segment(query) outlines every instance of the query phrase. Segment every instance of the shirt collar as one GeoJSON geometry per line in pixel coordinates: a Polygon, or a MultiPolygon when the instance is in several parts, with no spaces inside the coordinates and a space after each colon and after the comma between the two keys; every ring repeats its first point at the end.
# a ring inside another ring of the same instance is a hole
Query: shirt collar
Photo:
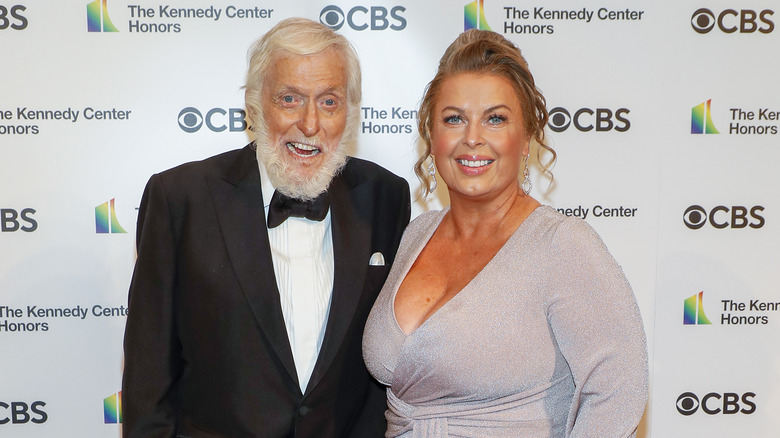
{"type": "MultiPolygon", "coordinates": [[[[258,155],[257,160],[261,182],[261,186],[266,222],[267,225],[268,210],[269,212],[271,200],[276,189],[270,179],[266,167],[258,155]]],[[[325,220],[321,222],[310,222],[313,223],[318,223],[329,224],[331,209],[329,208],[325,220]]]]}
{"type": "Polygon", "coordinates": [[[275,188],[272,183],[269,176],[266,168],[263,162],[259,158],[257,159],[260,174],[262,194],[264,206],[267,215],[268,208],[275,190],[275,188]]]}

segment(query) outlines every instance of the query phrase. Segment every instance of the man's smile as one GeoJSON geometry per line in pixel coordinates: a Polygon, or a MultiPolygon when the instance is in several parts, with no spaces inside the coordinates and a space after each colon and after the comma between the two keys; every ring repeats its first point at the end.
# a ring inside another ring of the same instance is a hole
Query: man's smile
{"type": "Polygon", "coordinates": [[[305,158],[315,156],[321,152],[318,147],[302,143],[294,142],[291,141],[286,143],[288,150],[297,156],[305,158]]]}

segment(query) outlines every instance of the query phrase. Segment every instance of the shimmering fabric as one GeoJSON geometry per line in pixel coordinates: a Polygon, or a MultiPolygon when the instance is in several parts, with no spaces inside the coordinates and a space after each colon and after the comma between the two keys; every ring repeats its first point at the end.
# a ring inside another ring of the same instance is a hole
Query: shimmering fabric
{"type": "Polygon", "coordinates": [[[387,437],[633,437],[647,399],[647,357],[645,336],[637,304],[625,276],[593,229],[580,219],[564,217],[548,206],[541,206],[526,219],[497,254],[469,284],[407,337],[396,322],[393,305],[398,287],[447,211],[425,212],[407,227],[392,270],[369,316],[363,339],[364,358],[372,375],[388,387],[387,437]]]}

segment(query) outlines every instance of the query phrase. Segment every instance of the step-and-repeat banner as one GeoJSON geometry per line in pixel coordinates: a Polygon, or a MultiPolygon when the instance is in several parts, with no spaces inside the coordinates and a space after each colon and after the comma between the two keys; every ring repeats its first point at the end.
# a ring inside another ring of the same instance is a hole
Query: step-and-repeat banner
{"type": "MultiPolygon", "coordinates": [[[[641,437],[771,437],[780,429],[780,268],[780,173],[775,169],[780,161],[780,7],[775,0],[618,1],[468,0],[335,0],[315,1],[263,0],[0,0],[0,437],[118,437],[121,429],[122,338],[127,312],[127,292],[135,256],[135,223],[143,187],[152,173],[248,144],[243,99],[247,47],[279,20],[296,15],[320,21],[346,36],[358,50],[365,78],[358,156],[375,161],[419,186],[411,168],[420,151],[415,127],[418,103],[444,49],[464,28],[477,27],[502,33],[522,49],[551,112],[548,137],[559,156],[553,183],[536,173],[533,196],[567,215],[582,217],[600,233],[634,287],[648,336],[651,364],[651,399],[639,431],[641,437]]],[[[413,215],[448,203],[441,188],[435,197],[414,202],[413,215]]]]}

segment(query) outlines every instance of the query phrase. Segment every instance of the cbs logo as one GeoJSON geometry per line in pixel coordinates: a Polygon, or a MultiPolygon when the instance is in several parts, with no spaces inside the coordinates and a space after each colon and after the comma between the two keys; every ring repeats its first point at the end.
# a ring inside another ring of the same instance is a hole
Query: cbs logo
{"type": "Polygon", "coordinates": [[[578,109],[572,116],[568,110],[562,107],[556,107],[549,111],[549,120],[548,125],[551,130],[555,132],[562,132],[568,129],[572,123],[576,129],[582,132],[592,131],[594,129],[598,132],[602,132],[614,130],[620,132],[625,132],[631,127],[630,122],[625,116],[631,111],[625,108],[621,108],[613,112],[612,110],[604,108],[598,108],[594,111],[593,109],[585,108],[578,109]]]}
{"type": "Polygon", "coordinates": [[[13,232],[19,230],[27,232],[32,232],[36,230],[38,226],[38,224],[36,220],[32,218],[32,215],[36,213],[36,210],[31,208],[26,208],[18,212],[14,209],[4,208],[0,210],[0,231],[5,232],[13,232]]]}
{"type": "Polygon", "coordinates": [[[756,405],[752,399],[757,395],[752,392],[747,392],[741,395],[734,393],[725,393],[721,394],[712,392],[705,395],[700,401],[697,395],[691,392],[685,392],[678,397],[676,404],[677,409],[680,414],[687,416],[693,415],[700,409],[708,415],[725,414],[735,414],[739,412],[746,414],[753,414],[756,410],[756,405]]]}
{"type": "Polygon", "coordinates": [[[699,33],[704,34],[708,33],[717,25],[719,29],[725,33],[733,33],[738,31],[741,33],[752,33],[756,31],[766,34],[772,32],[774,28],[774,24],[769,17],[773,15],[773,11],[768,9],[758,12],[748,9],[743,9],[738,12],[733,9],[727,9],[721,12],[716,16],[712,11],[706,8],[700,8],[694,12],[691,18],[691,24],[694,30],[699,33]],[[761,24],[757,23],[757,19],[761,24]]]}
{"type": "Polygon", "coordinates": [[[24,424],[30,422],[37,424],[41,424],[47,421],[48,417],[47,413],[41,409],[47,404],[42,401],[36,401],[29,405],[24,402],[15,402],[7,403],[0,401],[0,426],[8,423],[17,424],[24,424]]]}
{"type": "Polygon", "coordinates": [[[373,30],[386,30],[388,27],[393,30],[399,31],[405,29],[407,25],[407,20],[400,14],[407,9],[402,6],[397,6],[393,7],[389,10],[382,6],[372,6],[369,8],[362,6],[356,6],[352,8],[345,15],[342,9],[334,5],[329,5],[322,9],[319,19],[321,23],[335,30],[339,30],[345,23],[354,30],[360,31],[368,29],[373,30]],[[394,22],[391,24],[391,18],[394,22]]]}
{"type": "Polygon", "coordinates": [[[246,113],[243,109],[231,108],[227,110],[220,108],[214,108],[208,111],[204,117],[200,111],[193,107],[186,107],[179,112],[178,119],[178,123],[181,129],[186,132],[191,133],[199,131],[204,124],[213,132],[222,132],[229,129],[230,132],[242,132],[247,128],[247,124],[245,120],[246,113]]]}
{"type": "Polygon", "coordinates": [[[21,15],[20,11],[25,11],[26,7],[22,5],[14,5],[9,8],[0,4],[0,31],[10,27],[15,30],[22,30],[27,28],[29,22],[25,16],[21,15]]]}
{"type": "Polygon", "coordinates": [[[764,206],[754,206],[748,210],[748,208],[743,206],[736,206],[728,207],[720,205],[713,208],[708,212],[706,209],[698,205],[692,205],[686,209],[683,215],[683,221],[688,228],[696,230],[701,228],[708,222],[715,228],[722,229],[728,227],[738,229],[748,227],[756,229],[763,227],[765,223],[765,218],[759,213],[764,211],[764,206]]]}

